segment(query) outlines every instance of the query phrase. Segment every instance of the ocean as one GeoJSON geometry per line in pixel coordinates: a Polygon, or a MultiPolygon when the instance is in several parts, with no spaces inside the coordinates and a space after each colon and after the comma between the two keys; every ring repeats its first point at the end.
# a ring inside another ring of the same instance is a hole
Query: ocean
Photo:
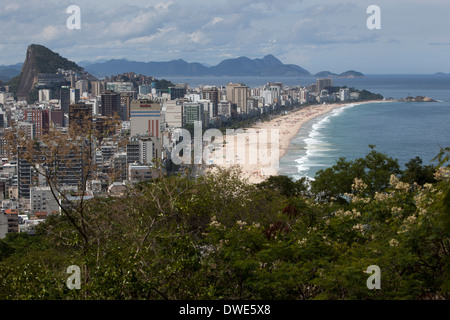
{"type": "MultiPolygon", "coordinates": [[[[381,94],[386,98],[400,99],[409,96],[429,96],[439,102],[391,102],[364,104],[351,104],[316,118],[305,124],[291,141],[289,149],[281,159],[279,173],[297,179],[304,177],[313,178],[317,171],[332,166],[341,157],[351,160],[365,156],[370,150],[369,145],[375,145],[377,150],[397,160],[402,167],[411,159],[418,156],[423,160],[423,164],[437,164],[431,160],[439,153],[441,147],[450,147],[450,75],[412,75],[367,75],[363,78],[349,79],[334,79],[334,85],[358,88],[381,94]]],[[[188,83],[192,87],[202,85],[224,85],[230,82],[241,82],[250,87],[261,86],[270,81],[278,81],[286,85],[300,85],[304,86],[315,83],[315,78],[309,77],[304,78],[230,77],[172,78],[167,79],[177,83],[188,83]]]]}

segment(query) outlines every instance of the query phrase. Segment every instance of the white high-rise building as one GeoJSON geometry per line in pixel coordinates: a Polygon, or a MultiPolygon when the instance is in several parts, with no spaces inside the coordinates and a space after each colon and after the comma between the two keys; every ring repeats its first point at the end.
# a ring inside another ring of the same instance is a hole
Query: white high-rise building
{"type": "Polygon", "coordinates": [[[310,101],[309,94],[309,90],[304,88],[300,90],[300,102],[302,103],[306,103],[310,101]]]}
{"type": "Polygon", "coordinates": [[[162,109],[160,103],[150,100],[144,100],[133,100],[131,103],[130,112],[131,132],[131,136],[138,135],[147,135],[155,137],[159,139],[161,138],[161,127],[163,123],[162,109]]]}
{"type": "Polygon", "coordinates": [[[181,128],[183,124],[183,105],[181,101],[177,100],[171,100],[166,102],[165,103],[165,120],[167,124],[168,127],[179,128],[181,128]]]}
{"type": "Polygon", "coordinates": [[[231,110],[232,112],[231,102],[229,101],[220,101],[218,104],[218,115],[226,116],[227,117],[231,117],[231,110]]]}
{"type": "Polygon", "coordinates": [[[80,90],[80,95],[87,95],[88,91],[88,81],[86,80],[78,80],[75,85],[75,88],[80,90]]]}
{"type": "Polygon", "coordinates": [[[340,88],[339,95],[339,99],[342,101],[346,101],[350,99],[350,90],[347,88],[342,88],[341,90],[340,88]]]}
{"type": "Polygon", "coordinates": [[[263,90],[262,92],[261,90],[261,95],[264,99],[265,103],[265,105],[270,105],[274,103],[273,91],[269,90],[263,90]]]}
{"type": "Polygon", "coordinates": [[[41,101],[42,102],[51,100],[51,93],[49,89],[43,89],[39,90],[39,101],[41,101]]]}

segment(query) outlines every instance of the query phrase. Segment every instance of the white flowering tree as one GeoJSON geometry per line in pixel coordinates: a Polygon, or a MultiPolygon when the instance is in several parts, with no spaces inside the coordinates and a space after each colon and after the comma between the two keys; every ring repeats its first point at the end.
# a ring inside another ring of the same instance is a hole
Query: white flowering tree
{"type": "MultiPolygon", "coordinates": [[[[95,262],[90,281],[80,290],[84,298],[103,299],[361,299],[449,299],[450,203],[450,169],[444,153],[434,171],[433,182],[421,185],[404,181],[402,173],[397,174],[385,169],[395,169],[395,162],[382,155],[371,151],[368,157],[348,163],[342,160],[337,172],[330,171],[329,181],[321,174],[322,186],[329,185],[348,168],[348,177],[341,189],[333,188],[326,198],[303,192],[290,193],[283,187],[292,183],[284,179],[273,179],[263,187],[249,184],[241,179],[238,171],[224,171],[194,180],[177,177],[166,177],[139,185],[123,198],[96,199],[86,208],[98,217],[91,225],[103,235],[89,253],[88,259],[95,262]],[[380,289],[372,289],[367,286],[369,266],[379,266],[381,274],[380,289]],[[367,165],[365,173],[355,170],[362,163],[367,165]],[[379,169],[381,179],[376,176],[379,169]]],[[[17,254],[0,264],[0,273],[14,275],[0,279],[0,298],[29,296],[29,292],[23,292],[18,269],[26,259],[17,254]]],[[[45,239],[52,244],[52,249],[68,250],[59,244],[49,234],[45,239]]],[[[56,270],[50,262],[39,266],[35,271],[56,270]]],[[[25,254],[35,256],[45,256],[31,247],[25,254]]],[[[62,292],[54,289],[50,297],[60,297],[62,292]]],[[[38,286],[34,286],[33,296],[39,296],[38,286]]],[[[74,228],[61,230],[67,234],[74,228]]],[[[328,193],[324,187],[319,193],[328,193]]]]}

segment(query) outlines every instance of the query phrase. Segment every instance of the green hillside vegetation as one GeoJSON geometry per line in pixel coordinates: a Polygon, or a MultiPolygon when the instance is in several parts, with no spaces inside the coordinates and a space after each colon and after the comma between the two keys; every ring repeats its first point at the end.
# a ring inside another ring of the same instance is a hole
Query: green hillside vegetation
{"type": "Polygon", "coordinates": [[[19,74],[19,75],[13,78],[5,84],[10,86],[10,91],[15,93],[16,92],[17,92],[19,86],[21,81],[22,75],[22,73],[19,74]]]}
{"type": "Polygon", "coordinates": [[[47,48],[41,45],[32,44],[30,46],[32,50],[36,64],[36,69],[37,73],[56,73],[57,69],[60,68],[66,70],[82,71],[83,69],[74,62],[72,62],[47,48]]]}
{"type": "MultiPolygon", "coordinates": [[[[21,85],[23,86],[22,80],[25,77],[24,72],[29,75],[32,74],[36,75],[40,73],[48,73],[52,74],[56,73],[59,68],[66,70],[83,71],[83,68],[47,48],[41,45],[33,44],[28,47],[28,52],[32,52],[30,56],[27,60],[22,72],[17,76],[11,79],[7,84],[11,86],[11,92],[17,93],[21,85]]],[[[37,100],[38,94],[38,90],[33,86],[27,93],[27,100],[30,104],[37,100]]]]}
{"type": "Polygon", "coordinates": [[[53,216],[39,226],[36,236],[10,234],[0,242],[0,299],[286,299],[450,299],[450,183],[449,148],[442,150],[433,166],[423,166],[420,158],[412,159],[403,171],[396,160],[378,152],[372,147],[366,157],[352,161],[341,159],[332,167],[318,172],[309,189],[306,179],[295,181],[283,176],[275,176],[256,186],[241,180],[239,170],[227,170],[193,179],[177,176],[169,176],[137,185],[121,198],[97,198],[89,200],[83,217],[71,221],[64,216],[53,216]],[[68,290],[66,268],[71,265],[79,265],[82,271],[81,290],[68,290]],[[369,290],[366,285],[369,274],[363,272],[371,265],[379,265],[381,272],[381,289],[369,290]],[[83,235],[77,229],[82,223],[83,235]]]}
{"type": "MultiPolygon", "coordinates": [[[[352,88],[349,88],[350,92],[355,92],[359,93],[359,100],[363,101],[374,100],[383,100],[384,98],[381,94],[377,94],[369,91],[365,89],[361,90],[359,89],[355,89],[354,87],[350,87],[352,88]]],[[[333,89],[329,91],[331,92],[337,92],[342,88],[347,88],[347,86],[344,86],[340,87],[333,87],[333,89]]],[[[330,87],[325,88],[328,89],[330,89],[330,87]]]]}

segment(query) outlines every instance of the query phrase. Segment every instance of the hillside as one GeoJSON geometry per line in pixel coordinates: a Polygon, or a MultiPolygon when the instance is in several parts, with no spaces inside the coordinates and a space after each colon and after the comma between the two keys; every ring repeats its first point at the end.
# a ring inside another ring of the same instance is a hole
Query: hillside
{"type": "Polygon", "coordinates": [[[65,58],[45,47],[41,45],[32,44],[28,47],[24,64],[19,75],[10,80],[8,84],[12,87],[12,90],[16,95],[19,100],[26,100],[30,93],[32,91],[37,80],[37,75],[40,73],[56,73],[57,69],[59,68],[67,70],[72,70],[81,72],[83,69],[75,63],[65,58]]]}
{"type": "Polygon", "coordinates": [[[323,71],[319,72],[313,75],[316,77],[335,77],[338,75],[335,73],[333,73],[329,71],[323,71]]]}
{"type": "Polygon", "coordinates": [[[350,71],[347,71],[338,75],[339,78],[357,78],[364,77],[364,74],[361,74],[363,73],[352,70],[348,70],[350,71]]]}
{"type": "Polygon", "coordinates": [[[345,78],[356,78],[365,77],[363,76],[365,75],[360,72],[352,70],[350,70],[339,74],[333,73],[329,71],[323,71],[319,72],[314,75],[316,77],[326,77],[345,78]]]}

